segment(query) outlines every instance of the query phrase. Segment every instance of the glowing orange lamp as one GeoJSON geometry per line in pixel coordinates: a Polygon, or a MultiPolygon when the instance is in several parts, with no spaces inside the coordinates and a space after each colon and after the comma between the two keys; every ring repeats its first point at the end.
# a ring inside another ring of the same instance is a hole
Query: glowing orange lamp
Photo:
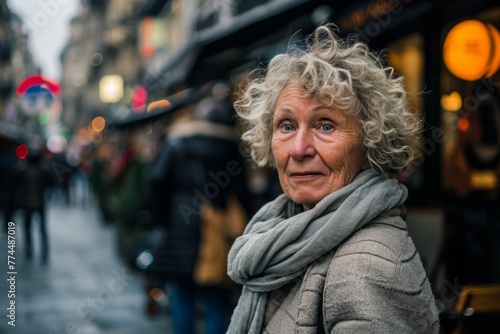
{"type": "Polygon", "coordinates": [[[490,31],[490,35],[492,39],[493,47],[493,51],[491,59],[490,67],[485,76],[485,77],[489,77],[493,75],[499,68],[500,70],[500,32],[494,27],[490,24],[487,24],[490,31]]]}
{"type": "Polygon", "coordinates": [[[449,32],[444,42],[443,51],[443,59],[446,66],[450,72],[459,78],[470,81],[474,81],[484,77],[488,77],[494,74],[500,67],[500,34],[497,29],[490,24],[482,22],[478,20],[465,20],[454,26],[449,32]]]}

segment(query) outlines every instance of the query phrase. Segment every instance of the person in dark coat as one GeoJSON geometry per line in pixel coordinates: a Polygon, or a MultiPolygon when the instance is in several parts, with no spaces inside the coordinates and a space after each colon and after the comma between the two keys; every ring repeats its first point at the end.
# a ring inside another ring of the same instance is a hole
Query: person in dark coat
{"type": "Polygon", "coordinates": [[[220,286],[201,287],[194,282],[193,276],[200,245],[200,207],[208,202],[217,207],[224,208],[229,195],[234,193],[243,205],[247,204],[247,191],[243,160],[239,153],[234,128],[231,124],[233,108],[219,100],[210,98],[199,102],[195,118],[173,127],[148,174],[152,183],[157,210],[153,210],[156,221],[164,227],[165,239],[161,242],[163,246],[161,252],[157,252],[150,269],[159,277],[168,280],[175,333],[189,334],[194,333],[196,320],[195,307],[196,301],[200,296],[205,301],[205,315],[206,333],[226,333],[230,311],[229,303],[231,290],[220,286]]]}
{"type": "Polygon", "coordinates": [[[7,234],[8,230],[8,225],[12,220],[19,204],[16,190],[15,179],[15,169],[17,160],[14,153],[15,149],[14,143],[0,138],[0,210],[3,216],[3,233],[7,234]]]}
{"type": "Polygon", "coordinates": [[[47,170],[43,164],[41,152],[37,151],[29,152],[27,159],[27,164],[19,170],[16,176],[16,182],[19,186],[21,208],[24,215],[24,229],[26,256],[30,260],[33,252],[32,245],[32,220],[36,213],[39,217],[39,230],[41,241],[41,256],[44,261],[48,260],[49,250],[49,243],[46,224],[46,192],[48,188],[53,182],[52,174],[47,170]]]}

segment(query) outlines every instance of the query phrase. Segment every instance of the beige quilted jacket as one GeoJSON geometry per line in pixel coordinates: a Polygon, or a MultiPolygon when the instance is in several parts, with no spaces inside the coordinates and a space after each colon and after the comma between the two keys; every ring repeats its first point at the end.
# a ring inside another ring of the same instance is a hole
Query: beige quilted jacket
{"type": "Polygon", "coordinates": [[[310,267],[303,277],[269,294],[266,308],[263,333],[275,334],[310,333],[330,333],[353,334],[368,333],[372,334],[439,333],[439,318],[431,288],[419,256],[408,234],[405,221],[401,217],[388,214],[377,218],[340,245],[338,249],[327,254],[310,267]]]}

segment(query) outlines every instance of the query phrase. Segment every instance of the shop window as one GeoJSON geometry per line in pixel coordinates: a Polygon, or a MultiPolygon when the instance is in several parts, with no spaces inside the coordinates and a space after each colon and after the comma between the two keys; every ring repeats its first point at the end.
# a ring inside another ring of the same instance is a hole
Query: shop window
{"type": "Polygon", "coordinates": [[[419,33],[415,33],[389,44],[388,47],[389,51],[388,58],[390,64],[398,74],[403,75],[406,79],[405,83],[410,106],[413,111],[420,114],[422,111],[422,103],[421,93],[424,89],[423,78],[424,61],[423,46],[423,36],[419,33]]]}
{"type": "MultiPolygon", "coordinates": [[[[492,73],[490,77],[482,77],[476,80],[465,80],[453,75],[443,64],[441,72],[441,125],[446,139],[442,147],[442,186],[446,193],[451,197],[485,204],[497,201],[499,197],[500,183],[500,88],[498,84],[500,77],[500,72],[492,73]]],[[[495,7],[477,15],[473,19],[489,24],[498,30],[500,26],[500,7],[495,7]]],[[[456,22],[453,22],[442,30],[442,36],[446,36],[456,22]]]]}
{"type": "MultiPolygon", "coordinates": [[[[419,33],[414,33],[391,43],[387,45],[389,65],[393,67],[396,73],[405,77],[405,86],[410,110],[420,116],[423,114],[423,102],[422,93],[425,89],[424,84],[424,68],[425,64],[424,60],[423,41],[423,36],[419,33]]],[[[413,149],[420,155],[419,162],[407,169],[407,178],[406,185],[410,188],[411,192],[417,194],[423,188],[425,180],[420,167],[425,160],[429,155],[434,153],[435,145],[424,150],[425,143],[421,143],[413,149]]]]}

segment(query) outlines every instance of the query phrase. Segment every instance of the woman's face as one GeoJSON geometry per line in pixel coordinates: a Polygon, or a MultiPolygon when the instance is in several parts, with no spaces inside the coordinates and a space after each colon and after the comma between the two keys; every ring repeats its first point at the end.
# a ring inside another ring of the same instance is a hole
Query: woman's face
{"type": "Polygon", "coordinates": [[[305,209],[310,209],[326,196],[350,183],[361,170],[367,168],[368,164],[362,144],[360,126],[355,116],[349,115],[341,111],[325,105],[320,102],[308,99],[299,85],[289,84],[283,90],[278,99],[273,120],[272,151],[276,162],[280,183],[285,194],[295,202],[303,205],[305,209]]]}

